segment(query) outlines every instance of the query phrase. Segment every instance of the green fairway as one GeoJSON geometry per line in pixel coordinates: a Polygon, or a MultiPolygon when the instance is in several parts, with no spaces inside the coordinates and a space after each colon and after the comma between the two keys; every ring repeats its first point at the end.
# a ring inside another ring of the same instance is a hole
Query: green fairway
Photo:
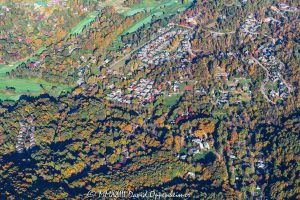
{"type": "MultiPolygon", "coordinates": [[[[99,14],[99,12],[95,11],[96,12],[92,12],[85,18],[73,28],[70,31],[69,35],[76,34],[80,34],[83,30],[84,27],[95,19],[99,14]]],[[[2,76],[11,71],[15,69],[22,63],[32,59],[33,56],[29,56],[19,61],[12,64],[7,65],[3,64],[0,64],[0,76],[2,76]]],[[[34,55],[38,55],[42,53],[43,51],[47,49],[47,47],[40,47],[34,54],[34,55]]]]}
{"type": "MultiPolygon", "coordinates": [[[[26,61],[31,59],[31,57],[27,57],[29,58],[23,59],[23,60],[10,65],[0,65],[0,99],[3,100],[18,100],[18,98],[22,95],[32,95],[36,96],[40,94],[43,88],[40,86],[41,84],[48,93],[54,96],[58,96],[59,95],[61,91],[65,90],[69,91],[70,87],[54,83],[50,83],[44,80],[36,78],[27,79],[15,78],[11,78],[6,75],[6,73],[17,68],[21,63],[26,62],[26,61]],[[51,87],[54,86],[54,88],[51,87]]],[[[43,51],[44,49],[45,48],[40,48],[37,53],[43,51]]]]}
{"type": "MultiPolygon", "coordinates": [[[[4,64],[0,64],[0,76],[5,76],[7,72],[9,72],[15,69],[21,64],[24,62],[26,62],[33,59],[31,58],[34,56],[30,56],[25,58],[19,61],[12,64],[6,65],[4,64]]],[[[42,53],[46,48],[47,47],[42,47],[36,51],[35,55],[38,55],[42,53]]]]}
{"type": "Polygon", "coordinates": [[[174,14],[179,11],[182,11],[186,9],[190,6],[193,1],[194,0],[189,0],[187,4],[182,4],[180,0],[173,0],[169,1],[165,0],[160,1],[150,0],[143,0],[141,3],[133,6],[130,9],[123,13],[126,16],[130,16],[135,14],[139,12],[146,12],[146,16],[134,24],[126,30],[123,34],[125,34],[133,32],[137,30],[141,27],[146,24],[149,24],[151,21],[153,16],[165,16],[169,15],[174,14]]]}
{"type": "MultiPolygon", "coordinates": [[[[0,65],[0,99],[5,100],[17,100],[20,96],[24,94],[29,95],[39,95],[43,89],[52,95],[57,96],[61,91],[66,90],[70,90],[71,86],[60,85],[56,83],[49,83],[46,81],[41,79],[35,78],[30,79],[12,78],[6,76],[6,73],[17,68],[22,63],[32,59],[33,56],[30,56],[15,63],[7,65],[0,65]],[[43,88],[41,86],[42,83],[43,88]]],[[[135,14],[139,12],[146,12],[145,16],[140,20],[135,23],[125,31],[123,34],[134,32],[144,25],[151,23],[153,16],[164,16],[170,15],[175,13],[179,10],[183,10],[190,6],[192,2],[192,0],[185,4],[183,4],[178,0],[169,0],[171,1],[164,0],[160,1],[152,0],[142,0],[142,2],[131,7],[130,8],[121,6],[114,1],[109,1],[105,4],[116,7],[116,10],[119,10],[119,13],[125,16],[130,16],[135,14]]],[[[81,34],[84,28],[99,16],[100,12],[98,11],[94,11],[78,23],[75,27],[70,30],[69,35],[76,34],[81,34]]],[[[173,96],[166,98],[166,104],[170,106],[174,105],[179,99],[180,95],[173,95],[173,96]]],[[[38,49],[35,55],[37,55],[44,51],[47,47],[43,47],[38,49]]],[[[117,44],[111,48],[117,48],[121,44],[117,44]]],[[[118,1],[119,3],[124,1],[118,1]]]]}
{"type": "Polygon", "coordinates": [[[70,35],[77,34],[81,34],[85,26],[92,22],[99,14],[101,12],[95,11],[93,12],[92,12],[86,17],[82,20],[81,20],[79,24],[78,24],[73,28],[71,29],[70,34],[70,35]]]}
{"type": "MultiPolygon", "coordinates": [[[[53,96],[57,96],[63,91],[71,91],[71,86],[62,85],[55,83],[51,83],[41,79],[35,78],[26,79],[18,78],[11,78],[6,75],[6,73],[10,72],[15,69],[21,64],[33,59],[33,55],[23,59],[18,62],[11,64],[7,65],[3,64],[0,65],[0,100],[17,100],[22,95],[31,95],[36,96],[40,94],[43,89],[48,93],[53,96]],[[41,84],[43,87],[42,89],[41,84]]],[[[76,26],[70,31],[70,35],[73,34],[80,34],[85,26],[94,20],[98,16],[99,12],[92,12],[76,26]]],[[[41,54],[47,47],[42,47],[36,51],[35,55],[41,54]]]]}
{"type": "Polygon", "coordinates": [[[144,8],[135,8],[131,9],[123,14],[126,16],[131,16],[139,12],[146,11],[146,9],[144,8]]]}
{"type": "Polygon", "coordinates": [[[5,100],[16,100],[23,94],[36,96],[40,94],[43,89],[48,93],[54,96],[58,96],[59,95],[61,91],[65,90],[66,91],[70,91],[70,87],[65,85],[61,85],[56,83],[50,83],[44,80],[35,78],[33,79],[10,78],[8,77],[0,77],[0,99],[5,100]]]}
{"type": "Polygon", "coordinates": [[[0,64],[0,76],[5,76],[6,73],[11,71],[12,70],[16,69],[22,62],[17,62],[17,63],[9,65],[0,64]]]}
{"type": "Polygon", "coordinates": [[[124,32],[124,34],[133,32],[137,30],[145,24],[147,24],[151,22],[152,18],[154,15],[150,15],[150,16],[144,18],[136,23],[124,32]]]}

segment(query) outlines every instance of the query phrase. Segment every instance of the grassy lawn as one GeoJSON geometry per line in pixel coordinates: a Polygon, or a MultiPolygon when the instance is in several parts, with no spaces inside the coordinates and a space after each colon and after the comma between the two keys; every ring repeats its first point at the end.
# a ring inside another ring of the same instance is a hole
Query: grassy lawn
{"type": "Polygon", "coordinates": [[[195,155],[194,154],[194,159],[198,160],[203,159],[207,156],[205,155],[207,155],[211,152],[209,151],[204,151],[200,153],[199,153],[195,155]]]}
{"type": "Polygon", "coordinates": [[[194,160],[199,161],[204,163],[208,163],[212,162],[216,159],[216,155],[212,152],[214,151],[202,151],[204,152],[200,152],[200,153],[193,156],[194,160]]]}
{"type": "Polygon", "coordinates": [[[151,22],[152,18],[154,15],[149,15],[151,16],[148,16],[142,19],[136,23],[124,32],[123,34],[131,33],[137,30],[145,24],[147,24],[151,22]]]}
{"type": "Polygon", "coordinates": [[[3,100],[18,100],[18,98],[22,95],[31,95],[36,96],[40,94],[42,89],[40,85],[42,84],[45,90],[50,94],[54,96],[58,96],[62,90],[70,91],[71,88],[69,86],[57,84],[58,83],[51,83],[41,79],[35,78],[26,79],[18,78],[11,78],[7,76],[6,77],[6,72],[10,72],[12,70],[17,68],[20,64],[24,62],[25,61],[21,61],[19,62],[14,63],[16,64],[8,65],[0,65],[0,99],[3,100]],[[16,88],[13,90],[7,90],[7,86],[9,88],[16,88]],[[53,89],[52,86],[56,86],[53,89]]]}
{"type": "Polygon", "coordinates": [[[133,5],[130,9],[123,13],[126,16],[130,16],[142,11],[151,10],[152,10],[157,7],[157,6],[163,4],[161,3],[165,1],[146,0],[144,0],[139,4],[133,5]]]}
{"type": "Polygon", "coordinates": [[[85,26],[92,22],[99,14],[99,12],[95,11],[93,12],[92,12],[86,17],[78,23],[75,27],[71,29],[70,34],[70,35],[77,34],[81,34],[85,26]]]}
{"type": "Polygon", "coordinates": [[[139,12],[146,11],[146,9],[144,8],[133,8],[129,10],[124,13],[125,16],[131,16],[139,12]]]}
{"type": "Polygon", "coordinates": [[[54,96],[58,96],[59,95],[61,91],[65,90],[66,91],[70,91],[71,87],[66,85],[62,85],[55,83],[51,83],[44,80],[35,78],[33,79],[27,79],[15,78],[11,79],[8,77],[0,77],[0,99],[5,100],[17,100],[20,96],[24,94],[29,95],[36,96],[40,94],[42,90],[41,84],[47,93],[54,96]],[[11,87],[16,88],[13,90],[7,90],[7,87],[11,87]]]}
{"type": "Polygon", "coordinates": [[[149,24],[151,21],[153,16],[165,16],[170,15],[175,13],[179,10],[182,11],[189,7],[193,1],[194,0],[189,0],[187,4],[182,4],[180,0],[169,0],[171,1],[164,0],[160,1],[152,0],[143,0],[141,3],[133,6],[130,9],[123,13],[126,16],[130,16],[135,14],[139,12],[148,11],[145,17],[140,20],[137,22],[123,33],[124,34],[130,33],[135,31],[141,27],[145,24],[149,24]]]}
{"type": "Polygon", "coordinates": [[[171,107],[175,105],[177,103],[181,96],[180,94],[175,94],[171,96],[166,96],[164,99],[164,104],[167,106],[171,107]]]}
{"type": "Polygon", "coordinates": [[[12,71],[10,70],[16,69],[18,65],[22,63],[23,62],[17,62],[17,63],[9,65],[0,64],[0,76],[5,76],[6,73],[12,71]]]}

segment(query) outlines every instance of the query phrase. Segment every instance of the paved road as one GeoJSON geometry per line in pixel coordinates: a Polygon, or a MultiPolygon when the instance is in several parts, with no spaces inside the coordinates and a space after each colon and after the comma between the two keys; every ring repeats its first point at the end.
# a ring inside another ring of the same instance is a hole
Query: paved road
{"type": "Polygon", "coordinates": [[[275,104],[275,102],[271,101],[265,93],[265,85],[269,80],[270,73],[269,73],[268,69],[259,62],[256,58],[252,57],[251,59],[257,64],[265,70],[266,74],[267,75],[265,80],[263,82],[261,86],[261,92],[265,99],[269,102],[273,104],[275,104]]]}
{"type": "Polygon", "coordinates": [[[123,57],[112,64],[110,66],[111,68],[125,59],[135,52],[142,48],[147,44],[155,40],[159,37],[166,33],[167,32],[171,30],[171,28],[169,29],[163,33],[159,35],[153,39],[149,41],[145,42],[144,43],[140,45],[136,48],[127,54],[123,56],[123,57]]]}

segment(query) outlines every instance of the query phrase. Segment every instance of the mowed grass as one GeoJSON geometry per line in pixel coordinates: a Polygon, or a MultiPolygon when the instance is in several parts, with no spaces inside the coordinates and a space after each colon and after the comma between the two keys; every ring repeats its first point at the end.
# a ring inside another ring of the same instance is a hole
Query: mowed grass
{"type": "Polygon", "coordinates": [[[199,153],[195,155],[194,154],[194,159],[199,160],[203,159],[211,152],[209,151],[204,151],[200,153],[199,153]]]}
{"type": "Polygon", "coordinates": [[[180,94],[175,94],[171,96],[166,96],[164,100],[164,104],[169,107],[171,107],[175,105],[176,105],[179,100],[181,96],[180,94]]]}
{"type": "Polygon", "coordinates": [[[124,13],[125,16],[131,16],[137,13],[144,11],[146,11],[146,9],[142,7],[143,8],[135,8],[131,9],[124,13]]]}
{"type": "MultiPolygon", "coordinates": [[[[71,87],[66,85],[62,85],[55,83],[50,83],[44,80],[36,78],[22,79],[24,78],[12,78],[6,75],[6,73],[11,71],[17,68],[20,64],[24,62],[25,61],[21,61],[10,65],[0,65],[0,99],[3,100],[18,100],[18,98],[22,95],[27,95],[36,96],[40,94],[42,90],[41,84],[48,93],[54,96],[58,96],[62,90],[71,91],[71,87]],[[13,90],[7,88],[14,88],[13,90]],[[53,89],[52,86],[56,86],[53,89]]],[[[27,58],[26,60],[28,59],[29,60],[31,58],[27,58]]]]}
{"type": "Polygon", "coordinates": [[[165,0],[160,1],[150,0],[144,0],[139,4],[133,5],[128,11],[123,14],[126,16],[130,16],[136,14],[138,12],[149,10],[152,10],[163,3],[165,0]]]}
{"type": "Polygon", "coordinates": [[[144,25],[150,23],[152,19],[153,16],[155,16],[155,14],[148,16],[139,21],[132,26],[123,33],[124,34],[130,33],[135,31],[137,30],[144,25]]]}
{"type": "Polygon", "coordinates": [[[182,9],[183,8],[185,9],[189,7],[193,1],[194,0],[187,0],[189,1],[185,4],[183,4],[181,0],[163,0],[159,1],[155,0],[141,0],[143,1],[139,4],[133,5],[130,9],[123,13],[126,16],[130,16],[142,11],[150,11],[150,14],[154,14],[158,12],[163,12],[167,14],[172,14],[176,13],[178,9],[182,9]]]}
{"type": "Polygon", "coordinates": [[[28,95],[35,96],[39,95],[42,91],[43,90],[51,95],[56,96],[58,96],[61,92],[62,91],[70,91],[72,87],[65,85],[63,85],[55,83],[50,83],[44,80],[35,78],[28,79],[14,78],[4,77],[0,77],[0,99],[3,100],[16,100],[22,95],[28,95]],[[9,88],[15,88],[13,89],[7,89],[9,88]]]}
{"type": "Polygon", "coordinates": [[[92,22],[99,14],[99,12],[97,11],[93,11],[95,12],[92,12],[86,17],[78,23],[75,27],[71,29],[70,34],[70,35],[77,34],[81,34],[85,26],[92,22]]]}
{"type": "Polygon", "coordinates": [[[0,76],[5,76],[6,73],[11,71],[17,68],[22,62],[16,62],[18,63],[8,65],[2,64],[0,64],[0,76]]]}
{"type": "Polygon", "coordinates": [[[144,12],[146,13],[145,17],[135,23],[125,31],[124,32],[123,34],[131,33],[137,30],[144,25],[151,23],[153,16],[166,16],[174,14],[179,11],[182,11],[186,9],[190,6],[193,1],[194,0],[189,0],[188,3],[184,4],[179,0],[164,0],[160,1],[152,0],[144,0],[139,4],[137,4],[131,7],[130,9],[123,13],[126,16],[130,16],[135,14],[139,12],[144,12]]]}

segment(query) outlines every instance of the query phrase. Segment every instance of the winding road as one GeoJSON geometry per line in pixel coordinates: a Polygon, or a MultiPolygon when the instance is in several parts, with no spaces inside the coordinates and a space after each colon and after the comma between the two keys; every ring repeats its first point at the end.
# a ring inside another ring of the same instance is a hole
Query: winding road
{"type": "Polygon", "coordinates": [[[266,76],[267,75],[265,80],[263,82],[261,86],[261,90],[260,88],[262,94],[267,101],[273,104],[275,104],[275,102],[271,101],[265,93],[265,85],[269,80],[270,73],[269,73],[268,69],[259,62],[256,58],[252,57],[251,58],[252,60],[261,67],[262,67],[262,69],[266,72],[266,76]]]}

